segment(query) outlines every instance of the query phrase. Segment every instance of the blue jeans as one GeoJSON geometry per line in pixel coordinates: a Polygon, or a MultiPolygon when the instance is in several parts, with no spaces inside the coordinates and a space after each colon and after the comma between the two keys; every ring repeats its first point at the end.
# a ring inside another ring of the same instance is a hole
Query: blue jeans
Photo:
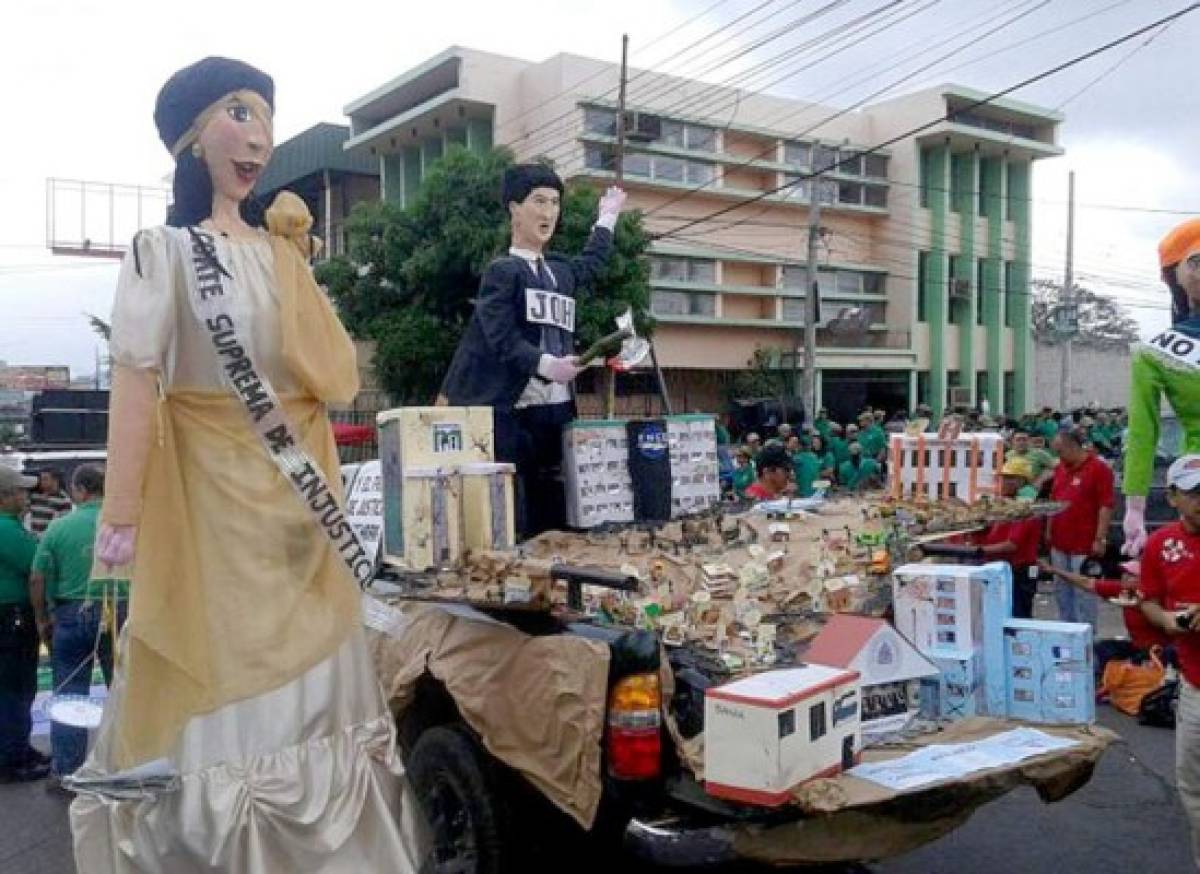
{"type": "MultiPolygon", "coordinates": [[[[94,663],[93,653],[98,654],[106,683],[111,685],[113,666],[113,637],[107,632],[99,634],[103,607],[99,601],[59,601],[53,611],[53,643],[51,655],[54,691],[58,694],[89,695],[94,663]]],[[[52,772],[58,777],[70,775],[82,765],[87,754],[88,730],[51,722],[52,772]]],[[[118,602],[118,630],[126,618],[126,602],[118,602]]]]}
{"type": "MultiPolygon", "coordinates": [[[[1055,580],[1055,592],[1060,621],[1067,622],[1087,623],[1091,625],[1095,636],[1097,623],[1098,607],[1098,600],[1096,595],[1077,588],[1064,580],[1055,580]]],[[[1051,558],[1053,566],[1079,574],[1087,555],[1071,555],[1056,549],[1051,549],[1051,558]]]]}

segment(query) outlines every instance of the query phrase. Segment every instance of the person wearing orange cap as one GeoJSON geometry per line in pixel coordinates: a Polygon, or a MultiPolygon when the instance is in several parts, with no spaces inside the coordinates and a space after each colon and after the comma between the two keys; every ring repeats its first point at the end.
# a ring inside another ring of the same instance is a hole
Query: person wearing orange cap
{"type": "Polygon", "coordinates": [[[1164,395],[1176,415],[1184,435],[1181,454],[1200,453],[1200,217],[1183,222],[1164,237],[1159,246],[1159,258],[1162,276],[1172,295],[1172,326],[1138,345],[1134,351],[1122,490],[1127,498],[1123,524],[1126,555],[1140,555],[1146,541],[1145,518],[1146,497],[1150,488],[1160,428],[1160,405],[1164,395]]]}

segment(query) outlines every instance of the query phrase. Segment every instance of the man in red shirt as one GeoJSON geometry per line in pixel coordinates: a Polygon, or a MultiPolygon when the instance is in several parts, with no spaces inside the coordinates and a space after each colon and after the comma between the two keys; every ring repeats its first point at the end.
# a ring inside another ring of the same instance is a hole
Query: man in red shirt
{"type": "Polygon", "coordinates": [[[776,443],[769,443],[759,454],[756,462],[759,478],[745,490],[746,496],[754,501],[773,500],[781,496],[788,485],[792,469],[792,461],[784,447],[776,443]]]}
{"type": "Polygon", "coordinates": [[[1147,539],[1141,564],[1142,611],[1150,622],[1175,640],[1182,678],[1176,720],[1176,784],[1191,825],[1193,856],[1200,868],[1200,455],[1192,454],[1176,459],[1167,473],[1168,499],[1180,516],[1179,521],[1159,529],[1147,539]]]}
{"type": "MultiPolygon", "coordinates": [[[[1053,442],[1060,461],[1055,469],[1051,491],[1052,500],[1067,503],[1067,508],[1049,519],[1048,534],[1052,565],[1077,574],[1088,557],[1102,558],[1107,546],[1107,535],[1114,505],[1114,476],[1108,465],[1086,446],[1086,435],[1079,429],[1061,430],[1053,442]]],[[[1070,584],[1060,580],[1056,584],[1056,596],[1060,620],[1068,622],[1087,622],[1096,628],[1097,600],[1087,597],[1070,584]]]]}
{"type": "MultiPolygon", "coordinates": [[[[1037,587],[1037,566],[1043,526],[1041,520],[1035,517],[992,524],[977,541],[984,556],[990,560],[1001,559],[1009,562],[1012,572],[1012,614],[1014,618],[1032,618],[1032,606],[1037,587]]],[[[1018,459],[1006,463],[1002,471],[1002,489],[1005,497],[1016,498],[1021,489],[1030,483],[1030,471],[1027,464],[1020,464],[1018,459]]]]}

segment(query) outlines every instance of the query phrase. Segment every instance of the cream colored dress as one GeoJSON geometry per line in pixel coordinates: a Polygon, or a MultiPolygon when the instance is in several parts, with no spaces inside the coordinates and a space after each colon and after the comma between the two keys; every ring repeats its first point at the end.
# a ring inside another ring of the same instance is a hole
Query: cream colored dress
{"type": "MultiPolygon", "coordinates": [[[[179,775],[174,788],[131,799],[82,790],[70,808],[77,866],[85,874],[108,872],[334,872],[416,871],[424,843],[418,808],[395,752],[394,727],[365,647],[357,588],[251,430],[237,400],[223,387],[214,350],[189,306],[177,229],[159,228],[143,233],[123,266],[114,307],[111,349],[116,365],[157,370],[165,390],[145,479],[128,623],[122,637],[117,675],[97,743],[78,776],[95,779],[147,765],[179,775]]],[[[254,240],[217,240],[216,255],[232,276],[232,308],[251,356],[273,385],[333,488],[340,489],[335,450],[324,407],[323,360],[344,368],[347,339],[298,254],[265,234],[254,240]]]]}

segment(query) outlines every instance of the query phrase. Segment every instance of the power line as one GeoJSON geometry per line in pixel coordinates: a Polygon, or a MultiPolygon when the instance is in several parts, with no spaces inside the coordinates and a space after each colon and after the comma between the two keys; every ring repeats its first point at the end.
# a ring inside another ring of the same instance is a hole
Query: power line
{"type": "Polygon", "coordinates": [[[1059,104],[1055,109],[1060,111],[1067,105],[1085,93],[1101,81],[1106,78],[1126,63],[1135,55],[1148,46],[1157,38],[1170,29],[1174,22],[1169,22],[1159,30],[1149,35],[1146,40],[1136,46],[1132,50],[1091,80],[1080,89],[1059,104]]]}
{"type": "MultiPolygon", "coordinates": [[[[991,103],[1007,95],[1079,64],[1123,44],[1167,23],[1175,20],[1200,8],[1200,3],[1194,3],[1178,11],[1053,67],[1029,77],[1015,84],[981,99],[973,101],[966,106],[906,131],[858,154],[864,157],[903,140],[908,139],[958,115],[991,103]]],[[[743,208],[766,197],[791,187],[806,178],[812,178],[820,173],[809,173],[805,177],[762,193],[746,201],[734,204],[712,213],[707,218],[711,218],[743,208]]],[[[828,172],[845,163],[849,159],[842,159],[818,172],[828,172]]],[[[676,233],[703,220],[698,219],[674,229],[672,233],[676,233]]]]}
{"type": "MultiPolygon", "coordinates": [[[[967,48],[969,44],[964,44],[950,50],[938,58],[896,80],[846,108],[837,111],[796,135],[803,137],[871,100],[891,90],[897,86],[967,48]]],[[[1051,0],[1040,0],[1035,5],[1019,12],[989,30],[975,40],[989,37],[1047,5],[1051,0]]],[[[802,181],[816,177],[835,169],[848,161],[848,157],[837,161],[827,167],[800,177],[793,182],[777,188],[773,193],[795,185],[802,181]]],[[[711,181],[660,205],[657,210],[676,203],[709,186],[711,181]]],[[[910,134],[893,138],[880,145],[858,153],[863,158],[879,149],[914,135],[910,134]]],[[[931,127],[943,119],[939,119],[924,126],[916,131],[931,127]]],[[[966,108],[972,110],[983,103],[978,102],[966,108]]],[[[942,45],[958,37],[956,36],[937,44],[942,45]]],[[[754,159],[740,166],[750,165],[754,159]]],[[[767,152],[763,152],[756,157],[760,158],[767,152]]]]}

